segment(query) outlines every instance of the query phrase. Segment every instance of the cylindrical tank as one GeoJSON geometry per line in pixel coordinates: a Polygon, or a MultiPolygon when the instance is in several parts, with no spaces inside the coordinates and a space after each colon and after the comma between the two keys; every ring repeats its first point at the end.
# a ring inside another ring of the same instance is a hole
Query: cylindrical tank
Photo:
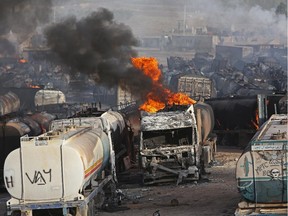
{"type": "MultiPolygon", "coordinates": [[[[110,139],[101,127],[93,127],[85,125],[79,126],[75,126],[57,128],[37,137],[21,137],[21,149],[17,149],[10,153],[5,161],[4,168],[4,178],[6,187],[11,196],[18,200],[33,201],[58,201],[62,199],[69,200],[82,199],[79,193],[85,186],[89,184],[91,179],[96,177],[104,168],[108,164],[110,155],[110,139]]],[[[101,121],[100,118],[95,118],[95,121],[101,121]]]]}
{"type": "Polygon", "coordinates": [[[43,132],[45,132],[49,130],[50,123],[56,118],[56,116],[52,114],[45,112],[38,112],[40,113],[35,113],[30,116],[30,118],[37,122],[41,127],[43,132]]]}
{"type": "Polygon", "coordinates": [[[66,99],[64,93],[58,90],[54,90],[42,89],[43,90],[39,90],[35,95],[35,106],[41,106],[57,104],[62,104],[66,102],[66,99]]]}
{"type": "Polygon", "coordinates": [[[197,116],[197,110],[201,111],[200,112],[201,120],[201,126],[199,124],[199,127],[201,127],[201,140],[204,142],[206,141],[209,135],[212,131],[214,127],[214,114],[212,109],[210,105],[203,102],[197,102],[194,106],[195,112],[197,116]]]}
{"type": "Polygon", "coordinates": [[[109,123],[111,129],[113,133],[112,135],[118,137],[120,137],[125,127],[125,121],[122,115],[118,112],[113,111],[109,110],[101,115],[102,118],[106,119],[109,123]]]}
{"type": "Polygon", "coordinates": [[[131,137],[126,126],[126,122],[124,119],[124,115],[118,112],[109,110],[101,115],[101,118],[107,122],[109,126],[111,133],[111,143],[112,143],[110,151],[112,153],[111,158],[111,163],[115,168],[114,177],[116,178],[116,174],[115,172],[120,172],[126,170],[126,169],[124,161],[128,159],[127,155],[131,159],[131,148],[132,150],[131,143],[131,137]]]}
{"type": "Polygon", "coordinates": [[[240,97],[218,98],[208,99],[204,101],[211,106],[213,110],[215,119],[215,130],[243,130],[254,129],[257,127],[252,122],[257,123],[256,115],[257,107],[257,98],[254,96],[249,96],[245,97],[240,97]]]}
{"type": "Polygon", "coordinates": [[[20,100],[16,94],[10,91],[4,95],[1,95],[0,98],[0,115],[5,115],[14,112],[18,111],[20,107],[20,100]]]}
{"type": "Polygon", "coordinates": [[[42,130],[39,124],[35,121],[29,116],[25,116],[21,118],[21,121],[27,125],[29,126],[30,130],[31,131],[27,134],[30,136],[36,136],[41,134],[42,130]]]}
{"type": "Polygon", "coordinates": [[[287,203],[287,166],[288,162],[287,141],[287,114],[277,115],[276,114],[271,116],[269,120],[265,122],[251,140],[250,142],[237,162],[236,169],[236,175],[238,190],[244,199],[250,202],[257,203],[287,203]]]}
{"type": "MultiPolygon", "coordinates": [[[[0,125],[0,172],[3,173],[3,167],[5,159],[9,153],[20,146],[20,137],[30,132],[30,129],[27,125],[22,122],[17,121],[13,120],[14,121],[6,122],[1,122],[0,125]]],[[[4,184],[2,179],[3,175],[1,175],[0,178],[0,187],[3,187],[4,184]]]]}
{"type": "MultiPolygon", "coordinates": [[[[15,149],[19,147],[19,141],[20,137],[30,132],[30,129],[25,123],[13,120],[5,123],[4,122],[0,123],[0,141],[1,157],[1,161],[4,160],[8,153],[15,149]]],[[[1,167],[0,169],[2,169],[3,165],[2,161],[1,163],[1,167]]]]}

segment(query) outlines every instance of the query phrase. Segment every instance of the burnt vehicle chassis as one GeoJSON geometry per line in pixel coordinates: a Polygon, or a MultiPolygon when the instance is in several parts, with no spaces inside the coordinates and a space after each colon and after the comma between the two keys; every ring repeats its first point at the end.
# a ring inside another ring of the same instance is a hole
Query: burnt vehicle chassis
{"type": "Polygon", "coordinates": [[[168,112],[160,112],[152,114],[146,114],[142,115],[141,124],[140,147],[140,165],[143,170],[143,184],[147,185],[175,181],[177,185],[184,181],[199,181],[201,173],[205,172],[204,168],[208,166],[214,161],[214,154],[216,150],[216,137],[210,138],[202,142],[199,136],[199,121],[197,125],[193,106],[191,106],[186,110],[168,112]]]}

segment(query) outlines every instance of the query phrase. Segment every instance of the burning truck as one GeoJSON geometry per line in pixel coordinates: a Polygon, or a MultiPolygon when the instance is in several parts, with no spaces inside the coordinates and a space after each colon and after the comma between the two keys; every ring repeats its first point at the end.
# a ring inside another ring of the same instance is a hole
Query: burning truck
{"type": "Polygon", "coordinates": [[[216,143],[217,137],[211,133],[214,126],[214,116],[212,108],[207,104],[201,101],[197,102],[186,95],[182,93],[173,93],[162,85],[160,80],[161,72],[158,68],[156,59],[150,58],[133,58],[132,62],[134,66],[142,71],[153,80],[153,87],[151,92],[147,96],[146,102],[140,106],[141,114],[141,121],[139,155],[140,166],[143,171],[143,183],[147,185],[164,182],[175,181],[177,185],[185,180],[197,181],[205,171],[205,167],[208,167],[214,160],[214,154],[216,150],[216,143]]]}
{"type": "Polygon", "coordinates": [[[197,104],[188,106],[174,106],[173,108],[163,110],[153,114],[146,112],[142,113],[141,125],[140,148],[140,156],[141,166],[144,170],[143,180],[145,184],[152,184],[170,181],[176,181],[177,185],[184,180],[191,181],[196,181],[200,179],[201,173],[205,172],[204,168],[208,166],[214,161],[214,154],[216,150],[216,136],[211,134],[214,123],[213,113],[211,107],[207,104],[199,102],[197,104]],[[177,111],[172,109],[177,107],[177,111]]]}

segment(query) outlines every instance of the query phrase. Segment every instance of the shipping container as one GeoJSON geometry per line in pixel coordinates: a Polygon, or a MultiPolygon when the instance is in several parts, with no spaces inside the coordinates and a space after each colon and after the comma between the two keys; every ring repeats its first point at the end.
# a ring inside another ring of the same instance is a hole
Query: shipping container
{"type": "Polygon", "coordinates": [[[213,82],[209,78],[200,76],[190,75],[187,75],[183,76],[175,77],[171,78],[170,85],[174,91],[179,92],[185,93],[187,95],[191,98],[195,100],[202,98],[206,99],[211,98],[216,96],[215,90],[214,90],[213,86],[213,82]]]}

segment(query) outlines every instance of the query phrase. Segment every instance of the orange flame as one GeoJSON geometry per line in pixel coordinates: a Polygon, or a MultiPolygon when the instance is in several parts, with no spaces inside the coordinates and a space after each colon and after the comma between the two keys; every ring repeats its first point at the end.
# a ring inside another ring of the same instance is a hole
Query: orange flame
{"type": "Polygon", "coordinates": [[[259,128],[259,111],[260,110],[256,109],[255,114],[255,121],[251,120],[251,121],[257,131],[259,128]]]}
{"type": "Polygon", "coordinates": [[[40,86],[36,85],[27,85],[28,88],[42,88],[40,86]]]}
{"type": "Polygon", "coordinates": [[[22,58],[20,60],[19,58],[19,63],[27,63],[28,61],[22,58]]]}
{"type": "Polygon", "coordinates": [[[161,71],[158,67],[158,63],[156,59],[152,57],[141,57],[137,58],[132,58],[131,60],[134,67],[140,70],[147,76],[151,78],[153,84],[152,91],[146,95],[146,102],[140,106],[140,110],[142,110],[153,113],[164,108],[167,105],[171,106],[174,105],[185,105],[194,104],[197,102],[190,98],[185,94],[181,93],[174,93],[169,90],[162,85],[161,79],[161,75],[162,75],[161,71]]]}

